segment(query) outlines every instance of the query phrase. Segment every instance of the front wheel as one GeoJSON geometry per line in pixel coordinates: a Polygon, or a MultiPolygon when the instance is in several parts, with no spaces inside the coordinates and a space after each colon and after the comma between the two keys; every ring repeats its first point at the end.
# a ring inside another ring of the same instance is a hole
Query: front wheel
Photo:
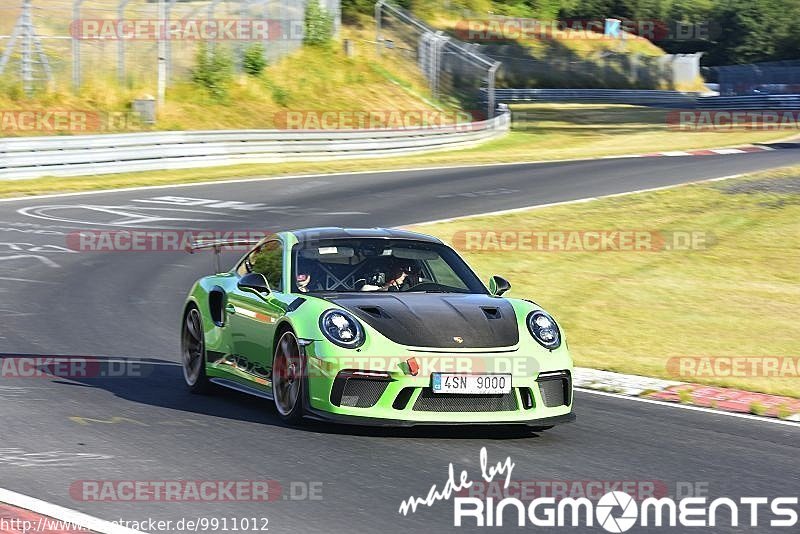
{"type": "Polygon", "coordinates": [[[282,334],[277,343],[273,359],[272,378],[273,395],[276,408],[282,420],[293,425],[300,423],[304,416],[303,395],[305,395],[304,362],[297,339],[292,331],[287,331],[282,334]]]}
{"type": "Polygon", "coordinates": [[[183,375],[186,383],[192,393],[207,393],[210,389],[211,385],[206,374],[205,365],[205,358],[204,335],[201,316],[199,310],[195,307],[191,307],[185,315],[181,338],[183,375]]]}

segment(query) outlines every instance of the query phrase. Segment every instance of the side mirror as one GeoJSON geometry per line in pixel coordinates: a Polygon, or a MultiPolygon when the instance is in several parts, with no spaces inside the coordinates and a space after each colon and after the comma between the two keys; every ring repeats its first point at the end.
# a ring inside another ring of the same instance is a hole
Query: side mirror
{"type": "Polygon", "coordinates": [[[238,283],[238,288],[244,290],[249,290],[254,291],[260,294],[266,294],[270,293],[270,288],[266,277],[260,273],[248,273],[241,278],[238,283]]]}
{"type": "Polygon", "coordinates": [[[499,276],[495,275],[490,278],[489,283],[489,288],[491,293],[496,296],[500,296],[506,292],[511,288],[511,284],[505,279],[499,276]]]}

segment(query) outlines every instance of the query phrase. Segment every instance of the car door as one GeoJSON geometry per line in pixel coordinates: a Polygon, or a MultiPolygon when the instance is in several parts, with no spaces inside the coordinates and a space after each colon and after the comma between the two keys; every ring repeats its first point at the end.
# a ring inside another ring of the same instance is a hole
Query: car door
{"type": "Polygon", "coordinates": [[[249,273],[262,273],[269,284],[270,292],[266,294],[238,287],[229,293],[226,308],[233,354],[229,363],[237,377],[265,388],[271,386],[271,365],[273,353],[273,340],[278,319],[286,312],[282,285],[284,244],[277,239],[264,242],[249,253],[238,266],[236,272],[238,279],[249,273]]]}

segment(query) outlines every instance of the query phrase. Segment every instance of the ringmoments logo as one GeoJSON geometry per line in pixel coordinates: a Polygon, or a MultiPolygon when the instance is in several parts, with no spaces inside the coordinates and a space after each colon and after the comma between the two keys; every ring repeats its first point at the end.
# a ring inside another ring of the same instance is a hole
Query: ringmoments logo
{"type": "Polygon", "coordinates": [[[441,501],[453,501],[453,526],[458,527],[482,527],[515,526],[554,527],[598,526],[610,533],[625,533],[635,526],[678,527],[714,527],[724,524],[733,526],[796,528],[798,524],[798,497],[766,497],[712,498],[698,495],[679,498],[651,496],[640,499],[624,491],[610,490],[595,500],[585,497],[567,497],[541,496],[526,501],[512,495],[503,498],[462,496],[474,484],[503,484],[504,489],[510,488],[515,464],[509,456],[503,461],[490,465],[485,447],[480,450],[480,479],[472,477],[466,469],[457,474],[451,462],[448,468],[448,478],[442,486],[432,485],[425,497],[412,496],[401,502],[398,512],[404,516],[416,512],[421,506],[430,507],[441,501]]]}

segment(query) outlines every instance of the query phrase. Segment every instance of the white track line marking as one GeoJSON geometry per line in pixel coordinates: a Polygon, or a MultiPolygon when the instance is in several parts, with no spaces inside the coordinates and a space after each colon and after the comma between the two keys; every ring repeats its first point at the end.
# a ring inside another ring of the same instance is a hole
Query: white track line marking
{"type": "Polygon", "coordinates": [[[411,226],[420,226],[451,222],[476,217],[480,217],[509,214],[550,207],[582,203],[608,198],[619,197],[637,194],[671,189],[685,186],[725,180],[737,178],[745,174],[736,174],[720,177],[700,180],[665,186],[643,189],[592,197],[521,207],[475,214],[407,224],[397,228],[407,228],[411,226]]]}
{"type": "Polygon", "coordinates": [[[581,388],[575,387],[575,391],[596,395],[611,397],[623,400],[653,404],[674,408],[713,414],[718,415],[737,418],[766,423],[776,424],[793,427],[800,430],[800,424],[791,421],[762,417],[749,414],[723,411],[705,407],[673,403],[652,399],[628,396],[620,394],[602,391],[581,388]]]}
{"type": "MultiPolygon", "coordinates": [[[[60,193],[4,198],[0,198],[0,203],[17,201],[68,197],[125,192],[129,192],[175,188],[182,188],[251,182],[307,178],[318,178],[353,175],[394,173],[476,168],[528,165],[537,165],[563,163],[598,161],[613,159],[643,158],[644,154],[626,154],[624,155],[612,155],[581,158],[572,158],[549,160],[540,160],[474,164],[413,167],[359,171],[344,171],[340,172],[276,176],[253,177],[233,179],[221,179],[187,183],[170,184],[94,190],[69,193],[60,193]]],[[[716,150],[699,148],[693,150],[716,150]]],[[[80,177],[65,177],[66,180],[80,177]]],[[[730,148],[738,153],[743,151],[730,148]]]]}
{"type": "Polygon", "coordinates": [[[31,283],[37,283],[41,284],[56,285],[56,282],[50,282],[46,281],[29,279],[9,277],[0,276],[0,280],[20,282],[31,283]]]}
{"type": "Polygon", "coordinates": [[[70,509],[4,489],[0,488],[0,502],[21,508],[67,523],[80,526],[92,531],[104,534],[145,534],[140,531],[135,530],[70,509]]]}
{"type": "Polygon", "coordinates": [[[735,149],[731,148],[732,149],[711,149],[710,151],[720,155],[736,154],[745,153],[745,151],[739,149],[735,149]]]}

